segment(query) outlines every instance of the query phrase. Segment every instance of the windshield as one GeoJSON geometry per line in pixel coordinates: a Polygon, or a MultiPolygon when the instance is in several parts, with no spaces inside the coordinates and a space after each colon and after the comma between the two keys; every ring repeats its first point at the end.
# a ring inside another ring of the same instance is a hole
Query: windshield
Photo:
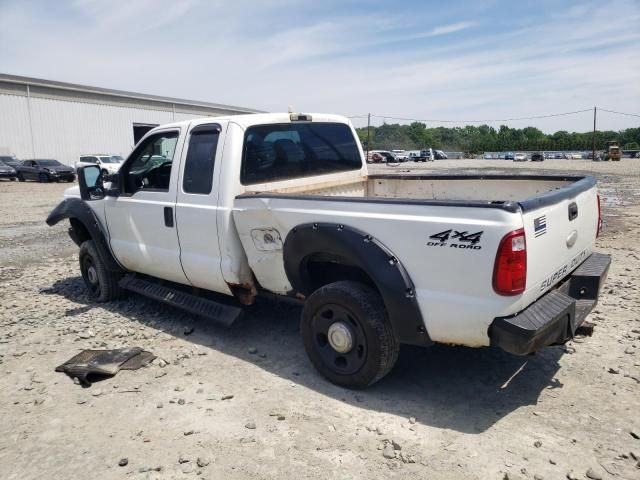
{"type": "Polygon", "coordinates": [[[250,127],[246,130],[242,164],[241,182],[245,185],[354,170],[358,170],[363,166],[359,149],[351,129],[347,124],[335,123],[285,123],[250,127]]]}
{"type": "Polygon", "coordinates": [[[38,164],[42,166],[58,166],[62,165],[59,161],[55,160],[37,160],[38,164]]]}

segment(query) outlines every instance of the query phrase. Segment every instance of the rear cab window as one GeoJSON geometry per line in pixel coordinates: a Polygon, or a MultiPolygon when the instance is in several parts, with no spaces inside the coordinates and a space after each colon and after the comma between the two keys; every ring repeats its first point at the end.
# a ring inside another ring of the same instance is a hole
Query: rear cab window
{"type": "Polygon", "coordinates": [[[340,123],[305,122],[261,125],[248,127],[245,133],[241,172],[241,184],[249,185],[319,175],[358,170],[362,167],[362,161],[356,140],[349,125],[340,123]]]}

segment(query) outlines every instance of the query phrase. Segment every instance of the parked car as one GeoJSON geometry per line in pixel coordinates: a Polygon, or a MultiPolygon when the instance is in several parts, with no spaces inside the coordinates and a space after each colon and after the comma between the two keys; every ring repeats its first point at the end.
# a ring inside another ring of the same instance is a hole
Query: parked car
{"type": "Polygon", "coordinates": [[[40,182],[61,181],[73,182],[76,178],[72,167],[65,165],[54,159],[33,159],[29,160],[25,160],[17,167],[17,179],[22,182],[26,180],[36,180],[40,182]]]}
{"type": "Polygon", "coordinates": [[[513,161],[515,157],[514,156],[513,152],[506,152],[503,158],[506,160],[511,160],[513,161]]]}
{"type": "Polygon", "coordinates": [[[378,154],[382,156],[382,162],[391,163],[399,163],[399,161],[395,154],[389,151],[381,150],[375,150],[370,153],[373,153],[378,154]]]}
{"type": "Polygon", "coordinates": [[[493,159],[493,155],[491,154],[485,153],[483,156],[484,159],[493,159]]]}
{"type": "Polygon", "coordinates": [[[69,218],[70,236],[79,247],[79,268],[90,298],[100,303],[117,299],[126,289],[228,325],[260,296],[279,296],[301,303],[301,339],[311,362],[328,380],[344,387],[363,388],[376,383],[394,367],[401,344],[428,346],[433,343],[499,347],[512,354],[525,355],[549,345],[562,344],[572,338],[596,303],[608,271],[611,257],[593,251],[601,223],[595,177],[574,175],[545,176],[491,175],[369,175],[355,129],[344,116],[276,113],[207,118],[174,123],[150,130],[115,175],[103,177],[98,166],[80,167],[78,186],[65,190],[64,199],[46,218],[50,226],[69,218]],[[166,151],[164,163],[148,165],[149,154],[166,151]],[[281,156],[270,155],[284,138],[281,156]]]}
{"type": "Polygon", "coordinates": [[[420,155],[421,157],[420,151],[409,151],[408,153],[407,151],[408,160],[415,161],[413,162],[419,161],[420,155]]]}
{"type": "Polygon", "coordinates": [[[395,155],[399,162],[404,162],[408,160],[409,158],[408,153],[404,150],[400,150],[395,149],[390,151],[395,155]]]}
{"type": "Polygon", "coordinates": [[[544,161],[544,155],[540,152],[533,152],[531,156],[531,161],[534,162],[540,162],[544,161]]]}
{"type": "Polygon", "coordinates": [[[76,169],[81,166],[94,165],[98,165],[103,173],[104,175],[109,174],[116,173],[124,161],[124,159],[120,156],[101,154],[91,154],[87,155],[82,155],[79,160],[75,165],[76,169]]]}
{"type": "Polygon", "coordinates": [[[419,156],[418,157],[414,157],[414,161],[417,162],[421,162],[434,161],[435,159],[433,151],[430,147],[429,149],[424,149],[419,152],[419,156]]]}
{"type": "Polygon", "coordinates": [[[381,154],[376,151],[369,151],[368,154],[367,159],[367,163],[381,163],[385,162],[385,159],[381,154]]]}
{"type": "Polygon", "coordinates": [[[436,160],[444,160],[448,158],[448,156],[441,150],[434,150],[433,152],[436,160]]]}
{"type": "Polygon", "coordinates": [[[513,161],[520,162],[526,162],[527,160],[527,155],[524,153],[516,153],[513,158],[513,161]]]}
{"type": "Polygon", "coordinates": [[[7,164],[0,160],[0,179],[9,179],[10,181],[14,181],[17,177],[17,173],[15,169],[11,166],[7,164]]]}
{"type": "Polygon", "coordinates": [[[0,161],[11,167],[15,168],[22,163],[20,160],[13,156],[0,156],[0,161]]]}

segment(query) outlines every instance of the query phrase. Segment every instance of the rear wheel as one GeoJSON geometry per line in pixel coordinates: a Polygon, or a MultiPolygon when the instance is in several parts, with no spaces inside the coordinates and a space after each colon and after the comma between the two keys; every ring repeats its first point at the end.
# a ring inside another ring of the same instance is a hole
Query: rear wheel
{"type": "Polygon", "coordinates": [[[117,299],[121,297],[123,292],[118,283],[121,278],[121,275],[108,270],[98,254],[96,246],[92,240],[87,240],[81,244],[79,255],[80,270],[90,298],[96,302],[101,303],[117,299]]]}
{"type": "Polygon", "coordinates": [[[360,282],[348,281],[340,281],[322,287],[309,297],[302,312],[301,327],[302,338],[307,353],[315,368],[326,378],[333,383],[348,388],[364,388],[373,384],[382,378],[391,370],[397,359],[399,350],[399,343],[392,329],[382,298],[373,288],[360,282]]]}
{"type": "Polygon", "coordinates": [[[40,173],[38,176],[39,182],[43,183],[47,183],[49,181],[49,177],[48,175],[44,173],[40,173]]]}

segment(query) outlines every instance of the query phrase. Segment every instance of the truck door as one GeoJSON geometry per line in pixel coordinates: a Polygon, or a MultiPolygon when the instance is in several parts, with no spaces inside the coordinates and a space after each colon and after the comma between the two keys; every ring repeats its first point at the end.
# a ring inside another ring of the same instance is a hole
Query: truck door
{"type": "Polygon", "coordinates": [[[129,270],[184,284],[189,284],[180,264],[180,249],[175,221],[176,193],[179,169],[178,162],[184,141],[178,129],[172,128],[154,133],[144,139],[137,147],[121,168],[121,191],[119,197],[105,197],[105,214],[112,250],[119,262],[129,270]]]}
{"type": "Polygon", "coordinates": [[[231,293],[222,275],[221,264],[221,257],[217,226],[218,196],[217,180],[220,175],[223,142],[220,137],[223,136],[221,123],[208,123],[193,126],[187,136],[185,150],[181,164],[181,172],[177,191],[176,216],[178,234],[181,250],[181,262],[183,270],[191,284],[197,287],[222,293],[231,293]]]}

